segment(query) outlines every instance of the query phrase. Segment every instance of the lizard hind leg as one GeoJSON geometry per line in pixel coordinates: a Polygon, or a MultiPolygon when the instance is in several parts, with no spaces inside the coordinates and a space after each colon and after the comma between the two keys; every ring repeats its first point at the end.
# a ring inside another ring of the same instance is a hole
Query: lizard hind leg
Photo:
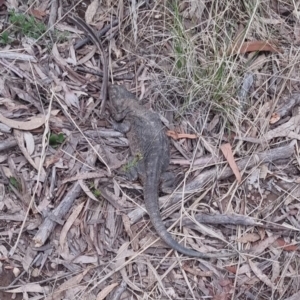
{"type": "Polygon", "coordinates": [[[118,172],[121,176],[122,175],[128,180],[134,182],[132,181],[137,181],[141,173],[142,173],[143,165],[139,160],[137,157],[131,156],[126,164],[124,164],[118,172]]]}
{"type": "Polygon", "coordinates": [[[174,174],[171,172],[167,171],[163,173],[162,172],[160,179],[160,188],[163,193],[169,194],[173,192],[176,187],[176,178],[174,174]]]}

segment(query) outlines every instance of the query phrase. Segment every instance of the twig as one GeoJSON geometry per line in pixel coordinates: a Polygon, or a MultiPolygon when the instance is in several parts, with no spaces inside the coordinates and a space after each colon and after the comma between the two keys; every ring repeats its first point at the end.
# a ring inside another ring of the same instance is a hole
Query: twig
{"type": "MultiPolygon", "coordinates": [[[[98,32],[96,34],[98,38],[102,37],[104,35],[113,27],[114,27],[119,24],[119,20],[115,20],[111,22],[113,23],[107,25],[98,32]]],[[[86,44],[90,41],[91,41],[90,37],[88,37],[80,41],[75,44],[74,49],[77,50],[86,44]]]]}
{"type": "MultiPolygon", "coordinates": [[[[261,224],[257,222],[252,218],[248,216],[233,214],[218,214],[210,215],[203,213],[197,213],[197,214],[193,216],[198,222],[202,223],[218,225],[233,225],[252,226],[256,226],[261,224]]],[[[177,213],[172,215],[172,220],[168,220],[166,223],[167,226],[171,226],[174,221],[175,218],[175,220],[179,218],[181,214],[177,213]]],[[[183,218],[181,222],[182,222],[182,225],[187,226],[194,225],[194,223],[188,218],[183,218]]]]}
{"type": "MultiPolygon", "coordinates": [[[[74,202],[78,197],[81,191],[81,187],[78,181],[72,185],[72,186],[64,198],[57,207],[50,213],[58,219],[63,219],[70,210],[74,202]]],[[[57,224],[53,219],[48,216],[45,219],[43,223],[40,227],[38,232],[36,234],[33,239],[37,248],[43,245],[49,236],[55,228],[57,224]]],[[[86,161],[84,165],[82,166],[81,171],[84,172],[89,170],[89,166],[94,166],[97,158],[97,155],[94,149],[90,149],[87,155],[86,161]]],[[[97,151],[101,151],[100,150],[99,146],[94,147],[97,151]]]]}
{"type": "Polygon", "coordinates": [[[104,50],[99,38],[94,32],[92,28],[81,19],[76,17],[71,17],[71,18],[75,24],[85,31],[85,33],[90,36],[89,37],[97,48],[101,55],[102,55],[103,75],[103,79],[102,83],[100,96],[99,98],[94,105],[92,109],[88,112],[84,118],[83,122],[84,122],[88,119],[90,114],[99,103],[101,102],[100,111],[100,115],[102,115],[104,110],[105,105],[107,96],[108,84],[108,60],[106,56],[106,52],[104,50]]]}
{"type": "Polygon", "coordinates": [[[49,31],[54,31],[54,27],[55,21],[57,18],[58,4],[58,0],[52,0],[51,3],[51,7],[49,17],[48,25],[49,31]]]}
{"type": "MultiPolygon", "coordinates": [[[[103,72],[101,71],[97,71],[90,69],[78,66],[76,70],[77,70],[86,74],[87,73],[101,77],[103,77],[103,72]]],[[[117,81],[126,80],[133,80],[131,79],[135,78],[134,74],[130,73],[128,74],[119,75],[115,75],[114,74],[113,79],[117,81]]],[[[109,78],[111,78],[110,74],[109,73],[109,78]]]]}

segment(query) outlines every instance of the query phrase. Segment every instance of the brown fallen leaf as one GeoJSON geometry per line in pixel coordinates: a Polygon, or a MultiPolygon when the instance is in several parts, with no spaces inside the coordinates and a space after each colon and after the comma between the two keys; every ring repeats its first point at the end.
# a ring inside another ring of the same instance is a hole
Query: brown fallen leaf
{"type": "Polygon", "coordinates": [[[237,242],[245,243],[258,241],[260,238],[260,236],[256,233],[247,233],[242,236],[242,237],[237,239],[237,242]]]}
{"type": "Polygon", "coordinates": [[[278,235],[274,235],[266,238],[266,239],[259,242],[258,243],[257,245],[253,246],[252,251],[252,252],[254,255],[258,255],[260,254],[271,245],[278,239],[278,235]]]}
{"type": "Polygon", "coordinates": [[[274,42],[268,41],[248,41],[250,42],[245,42],[241,45],[242,44],[236,44],[230,47],[227,52],[227,55],[242,54],[244,54],[248,52],[265,51],[276,53],[283,53],[283,51],[279,48],[274,45],[274,42]]]}
{"type": "Polygon", "coordinates": [[[271,123],[269,124],[273,124],[279,121],[280,119],[280,115],[277,113],[273,113],[269,122],[271,123]]]}
{"type": "Polygon", "coordinates": [[[169,130],[166,132],[167,136],[168,136],[174,139],[175,140],[181,139],[183,138],[194,139],[198,138],[198,136],[194,134],[178,133],[174,131],[169,130]]]}
{"type": "Polygon", "coordinates": [[[283,238],[278,238],[273,244],[276,248],[276,246],[286,251],[296,251],[298,250],[298,246],[296,245],[289,244],[282,239],[283,238]]]}
{"type": "Polygon", "coordinates": [[[10,127],[15,129],[24,130],[31,130],[36,129],[42,126],[45,122],[45,118],[44,116],[40,117],[35,117],[33,118],[29,121],[16,121],[11,119],[5,118],[1,113],[0,115],[0,122],[1,122],[10,127]]]}
{"type": "Polygon", "coordinates": [[[45,15],[46,17],[46,12],[41,10],[34,9],[30,9],[29,11],[29,15],[30,14],[36,18],[40,20],[42,20],[45,15]]]}
{"type": "MultiPolygon", "coordinates": [[[[16,140],[19,148],[23,154],[24,156],[34,169],[35,168],[38,172],[39,170],[39,164],[38,164],[35,162],[34,161],[29,154],[24,144],[24,132],[20,130],[15,129],[13,133],[16,140]]],[[[43,167],[42,167],[40,171],[40,180],[43,182],[46,176],[46,173],[43,167]]]]}
{"type": "Polygon", "coordinates": [[[234,158],[233,155],[231,147],[232,146],[228,143],[224,144],[222,144],[220,148],[222,152],[229,164],[239,184],[241,181],[241,175],[238,168],[234,158]]]}
{"type": "Polygon", "coordinates": [[[237,267],[235,266],[225,266],[225,269],[230,272],[236,274],[237,272],[237,267]]]}

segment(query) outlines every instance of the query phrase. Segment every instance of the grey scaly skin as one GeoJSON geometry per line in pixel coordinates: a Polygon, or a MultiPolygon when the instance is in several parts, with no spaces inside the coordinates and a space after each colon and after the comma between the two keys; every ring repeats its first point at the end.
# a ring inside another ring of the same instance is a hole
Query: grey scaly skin
{"type": "Polygon", "coordinates": [[[100,52],[102,52],[104,65],[103,68],[104,75],[101,93],[102,103],[101,108],[103,107],[106,99],[107,88],[108,90],[110,106],[113,113],[113,117],[115,121],[120,122],[115,124],[116,129],[126,134],[129,141],[131,153],[137,163],[137,168],[138,176],[143,184],[145,205],[152,224],[156,231],[163,241],[173,249],[188,256],[202,258],[215,258],[232,256],[232,253],[220,253],[216,254],[210,253],[202,253],[186,248],[175,241],[167,230],[161,218],[159,207],[158,198],[159,183],[169,164],[169,142],[158,114],[157,114],[146,109],[138,103],[136,97],[122,86],[114,85],[108,85],[108,64],[107,59],[100,41],[92,29],[84,21],[79,18],[74,17],[70,18],[87,33],[100,52]]]}
{"type": "Polygon", "coordinates": [[[173,239],[171,235],[167,230],[161,218],[158,199],[158,194],[160,179],[162,175],[166,170],[169,164],[170,155],[168,138],[165,133],[163,125],[157,113],[152,112],[146,109],[138,103],[136,97],[122,86],[114,85],[109,85],[108,90],[109,101],[114,120],[118,122],[114,124],[116,129],[121,132],[125,133],[128,139],[132,156],[136,159],[138,175],[143,185],[143,189],[145,205],[152,224],[156,231],[163,241],[173,249],[188,256],[202,258],[214,258],[232,256],[232,253],[202,253],[186,248],[173,239]]]}

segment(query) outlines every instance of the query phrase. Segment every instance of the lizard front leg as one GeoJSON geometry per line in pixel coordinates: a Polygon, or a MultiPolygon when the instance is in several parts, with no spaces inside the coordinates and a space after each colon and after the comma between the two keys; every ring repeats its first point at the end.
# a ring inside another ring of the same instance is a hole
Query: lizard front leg
{"type": "MultiPolygon", "coordinates": [[[[113,128],[118,131],[125,134],[130,131],[131,126],[129,121],[125,120],[122,122],[117,122],[113,121],[112,124],[113,124],[113,128]]],[[[115,117],[114,119],[116,120],[115,117]]]]}

